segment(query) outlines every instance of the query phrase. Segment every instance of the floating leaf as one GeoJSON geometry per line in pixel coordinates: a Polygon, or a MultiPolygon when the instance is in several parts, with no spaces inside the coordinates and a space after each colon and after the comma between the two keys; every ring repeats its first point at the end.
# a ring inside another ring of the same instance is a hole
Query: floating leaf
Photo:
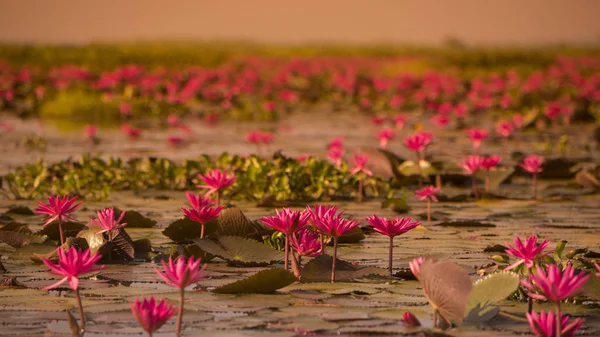
{"type": "Polygon", "coordinates": [[[437,226],[459,227],[484,227],[489,228],[496,227],[496,225],[495,224],[480,222],[482,221],[472,220],[456,220],[454,221],[447,221],[437,224],[437,226]]]}
{"type": "Polygon", "coordinates": [[[266,294],[273,293],[278,289],[288,286],[297,280],[293,273],[279,268],[269,269],[261,271],[247,278],[219,287],[214,290],[215,293],[228,294],[253,293],[266,294]]]}
{"type": "Polygon", "coordinates": [[[26,234],[31,234],[32,232],[26,224],[19,223],[14,221],[4,225],[1,229],[0,227],[0,231],[8,231],[26,234]]]}
{"type": "Polygon", "coordinates": [[[269,232],[262,226],[247,219],[247,218],[239,208],[235,207],[230,207],[222,210],[219,214],[218,220],[219,226],[217,233],[218,236],[236,236],[257,239],[255,240],[260,240],[263,235],[269,232]]]}
{"type": "MultiPolygon", "coordinates": [[[[146,217],[137,211],[133,210],[127,210],[121,222],[126,223],[128,228],[151,228],[157,223],[156,221],[146,217]]],[[[116,221],[119,218],[122,212],[119,208],[114,208],[114,216],[116,221]]]]}
{"type": "Polygon", "coordinates": [[[87,227],[78,233],[76,237],[84,239],[87,241],[89,248],[92,252],[96,252],[104,243],[104,238],[102,234],[95,234],[102,229],[98,226],[97,226],[90,222],[89,227],[87,227]]]}
{"type": "MultiPolygon", "coordinates": [[[[308,262],[304,267],[302,273],[302,282],[326,282],[331,279],[332,257],[328,255],[319,255],[308,262]]],[[[336,269],[335,273],[337,281],[349,281],[353,279],[353,275],[356,270],[356,268],[349,263],[336,258],[336,269]]]]}
{"type": "Polygon", "coordinates": [[[37,235],[18,233],[19,232],[4,231],[0,231],[0,243],[5,243],[14,248],[20,248],[31,243],[43,243],[46,239],[46,237],[37,235]]]}
{"type": "MultiPolygon", "coordinates": [[[[74,237],[86,226],[82,223],[69,221],[62,224],[63,233],[65,237],[74,237]]],[[[42,229],[38,234],[46,235],[51,239],[56,241],[60,240],[60,236],[58,222],[54,221],[42,229]]]]}
{"type": "Polygon", "coordinates": [[[5,214],[9,214],[28,215],[33,215],[35,214],[29,207],[20,205],[16,205],[14,206],[10,206],[8,210],[5,214]]]}
{"type": "Polygon", "coordinates": [[[283,260],[283,253],[257,241],[240,237],[230,236],[219,237],[218,244],[208,239],[203,239],[195,240],[195,243],[204,251],[208,253],[224,259],[231,263],[246,265],[264,265],[283,260]]]}
{"type": "Polygon", "coordinates": [[[112,241],[104,243],[97,251],[103,256],[100,262],[115,261],[132,261],[135,256],[134,246],[133,242],[129,236],[123,228],[119,228],[117,236],[113,237],[112,241]]]}
{"type": "Polygon", "coordinates": [[[365,235],[360,227],[355,227],[338,238],[338,243],[357,243],[365,239],[365,235]]]}
{"type": "Polygon", "coordinates": [[[468,275],[461,267],[447,260],[437,261],[429,260],[425,260],[420,267],[419,279],[426,297],[431,305],[445,320],[459,325],[464,319],[466,307],[472,287],[472,284],[468,275]]]}
{"type": "MultiPolygon", "coordinates": [[[[177,220],[167,226],[162,232],[162,234],[170,238],[174,242],[178,243],[188,241],[192,241],[200,238],[201,230],[201,226],[199,223],[194,221],[187,218],[184,218],[177,220]]],[[[217,231],[219,225],[217,221],[210,221],[205,224],[205,236],[209,236],[217,231]]]]}
{"type": "Polygon", "coordinates": [[[489,311],[491,309],[486,307],[492,307],[509,296],[517,290],[520,282],[520,278],[518,274],[511,272],[498,272],[484,277],[474,282],[467,306],[467,316],[470,320],[483,321],[491,319],[489,311]]]}

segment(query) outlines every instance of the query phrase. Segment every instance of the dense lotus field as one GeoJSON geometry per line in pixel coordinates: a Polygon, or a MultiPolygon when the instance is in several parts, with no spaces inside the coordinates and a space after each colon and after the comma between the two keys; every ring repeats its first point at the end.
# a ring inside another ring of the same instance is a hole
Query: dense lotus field
{"type": "Polygon", "coordinates": [[[542,64],[480,68],[432,65],[415,56],[356,56],[350,57],[237,57],[213,66],[158,67],[148,64],[125,64],[109,70],[72,64],[55,66],[7,62],[0,66],[0,175],[0,335],[13,336],[196,336],[406,335],[411,336],[600,336],[600,160],[598,152],[600,105],[600,57],[556,55],[542,64]]]}

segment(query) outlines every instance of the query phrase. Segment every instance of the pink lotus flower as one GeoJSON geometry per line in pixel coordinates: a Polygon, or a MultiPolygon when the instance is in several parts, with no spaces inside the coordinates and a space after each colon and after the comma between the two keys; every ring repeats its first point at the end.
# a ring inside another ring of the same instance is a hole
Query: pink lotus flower
{"type": "Polygon", "coordinates": [[[315,225],[321,233],[325,233],[332,237],[334,243],[332,260],[332,264],[331,283],[335,282],[335,269],[337,257],[337,245],[339,237],[345,233],[355,228],[359,225],[359,222],[351,219],[346,219],[341,217],[342,214],[334,215],[328,211],[328,216],[324,216],[316,219],[315,225]]]}
{"type": "Polygon", "coordinates": [[[551,264],[547,266],[547,271],[539,266],[535,266],[536,272],[530,275],[530,280],[521,280],[521,284],[529,291],[528,295],[534,299],[543,300],[549,300],[555,303],[559,303],[561,301],[574,296],[578,294],[581,288],[583,287],[590,277],[583,272],[575,274],[575,270],[571,265],[567,265],[562,272],[558,265],[551,264]],[[541,294],[537,293],[538,288],[541,294]]]}
{"type": "Polygon", "coordinates": [[[256,144],[260,144],[262,141],[262,133],[259,131],[250,131],[246,136],[246,141],[250,143],[256,144]]]}
{"type": "MultiPolygon", "coordinates": [[[[532,331],[536,337],[557,337],[556,330],[557,321],[556,316],[553,312],[544,313],[542,310],[539,314],[535,313],[527,313],[526,316],[532,331]]],[[[576,318],[569,324],[570,316],[562,314],[560,325],[562,327],[560,330],[560,336],[565,337],[572,337],[579,328],[583,325],[584,321],[580,318],[576,318]]]]}
{"type": "Polygon", "coordinates": [[[120,104],[119,109],[122,116],[131,116],[132,109],[130,104],[124,102],[120,104]]]}
{"type": "Polygon", "coordinates": [[[48,199],[48,205],[41,202],[38,203],[38,208],[35,209],[35,213],[47,215],[46,221],[43,226],[45,227],[54,221],[58,220],[61,245],[64,244],[64,240],[62,227],[62,223],[68,220],[75,221],[75,219],[70,216],[79,206],[82,202],[76,202],[77,196],[70,199],[66,196],[61,197],[55,196],[50,196],[48,199]]]}
{"type": "Polygon", "coordinates": [[[336,137],[328,143],[327,148],[329,150],[333,149],[334,148],[343,148],[344,144],[344,138],[340,137],[336,137]]]}
{"type": "Polygon", "coordinates": [[[477,155],[471,155],[464,159],[464,160],[461,166],[465,171],[468,174],[473,175],[481,168],[482,162],[482,157],[481,157],[477,155]]]}
{"type": "Polygon", "coordinates": [[[111,232],[127,225],[126,223],[120,223],[127,212],[123,211],[117,220],[115,221],[114,208],[107,208],[97,212],[97,219],[91,219],[91,222],[102,229],[94,234],[99,234],[107,232],[109,233],[109,241],[112,241],[112,237],[111,232]]]}
{"type": "Polygon", "coordinates": [[[157,303],[154,297],[152,297],[148,301],[145,297],[142,302],[137,299],[132,303],[130,305],[132,313],[135,318],[143,329],[147,332],[149,337],[152,337],[152,334],[161,328],[175,313],[172,305],[167,305],[164,299],[157,303]]]}
{"type": "Polygon", "coordinates": [[[372,116],[371,119],[372,123],[376,126],[379,126],[385,123],[389,120],[388,116],[382,115],[375,115],[377,116],[372,116]]]}
{"type": "Polygon", "coordinates": [[[512,133],[514,130],[514,126],[511,122],[504,120],[502,120],[496,124],[496,132],[503,137],[506,138],[510,137],[512,133]]]}
{"type": "Polygon", "coordinates": [[[180,302],[179,311],[177,322],[176,335],[180,337],[184,305],[184,289],[188,286],[198,282],[200,279],[205,278],[207,274],[205,273],[206,264],[200,266],[201,258],[194,260],[193,256],[186,260],[180,256],[175,263],[170,256],[168,262],[162,261],[164,273],[157,269],[155,269],[156,273],[168,284],[176,288],[180,288],[180,302]]]}
{"type": "Polygon", "coordinates": [[[168,284],[176,288],[183,289],[195,283],[196,283],[207,275],[205,271],[206,264],[201,266],[201,257],[196,260],[192,257],[186,259],[180,256],[175,262],[170,256],[168,262],[162,261],[163,271],[162,273],[159,269],[155,268],[156,273],[168,284]]]}
{"type": "Polygon", "coordinates": [[[296,155],[296,160],[301,163],[305,162],[309,157],[310,159],[310,155],[308,154],[301,154],[297,156],[296,155]]]}
{"type": "Polygon", "coordinates": [[[594,263],[594,265],[598,271],[595,275],[596,277],[600,277],[600,265],[598,263],[594,263]]]}
{"type": "Polygon", "coordinates": [[[265,225],[285,234],[284,268],[288,270],[290,240],[294,233],[304,228],[309,220],[310,214],[306,212],[293,211],[288,208],[282,208],[281,212],[276,210],[276,216],[265,216],[258,219],[265,225]]]}
{"type": "Polygon", "coordinates": [[[94,125],[86,125],[83,130],[84,135],[88,138],[93,138],[96,136],[97,132],[97,127],[94,125]]]}
{"type": "Polygon", "coordinates": [[[417,317],[413,314],[407,311],[403,313],[403,318],[402,322],[405,326],[412,327],[417,327],[421,326],[421,324],[417,317]]]}
{"type": "Polygon", "coordinates": [[[428,199],[435,202],[438,202],[438,199],[436,198],[436,194],[440,192],[440,188],[429,185],[419,190],[415,190],[415,195],[420,196],[419,200],[424,200],[428,199]]]}
{"type": "Polygon", "coordinates": [[[206,198],[199,194],[200,195],[195,195],[194,193],[190,192],[186,192],[185,194],[190,204],[193,209],[199,210],[204,207],[208,206],[212,206],[214,203],[214,201],[208,198],[206,198]]]}
{"type": "Polygon", "coordinates": [[[532,193],[532,198],[535,199],[537,198],[537,174],[543,171],[542,166],[545,157],[539,156],[531,155],[526,157],[525,157],[523,161],[520,165],[523,169],[533,174],[532,181],[533,179],[532,188],[533,192],[532,193]]]}
{"type": "Polygon", "coordinates": [[[389,104],[390,108],[394,109],[398,109],[404,102],[405,100],[403,96],[396,94],[398,95],[393,95],[390,99],[389,104]]]}
{"type": "Polygon", "coordinates": [[[533,173],[539,173],[543,171],[542,166],[544,159],[545,158],[541,156],[532,155],[525,157],[523,161],[520,165],[522,168],[528,172],[533,173]]]}
{"type": "Polygon", "coordinates": [[[429,144],[430,144],[434,137],[432,133],[426,132],[417,132],[412,135],[405,138],[404,141],[405,146],[416,153],[418,158],[418,162],[424,159],[424,152],[429,144]]]}
{"type": "Polygon", "coordinates": [[[414,259],[409,262],[409,267],[412,273],[418,281],[419,277],[420,271],[420,266],[425,260],[425,258],[423,257],[419,257],[414,259]]]}
{"type": "Polygon", "coordinates": [[[481,167],[485,170],[489,170],[495,167],[500,163],[501,159],[501,157],[497,155],[491,155],[493,156],[482,157],[481,163],[481,167]]]}
{"type": "Polygon", "coordinates": [[[461,165],[467,174],[471,175],[472,179],[472,185],[473,193],[476,198],[478,197],[476,180],[475,173],[481,168],[482,158],[477,155],[471,155],[466,158],[461,165]]]}
{"type": "Polygon", "coordinates": [[[392,274],[393,264],[393,237],[403,234],[416,227],[420,225],[420,222],[414,221],[410,218],[399,218],[397,217],[393,219],[380,218],[375,215],[371,217],[367,217],[366,219],[368,223],[372,225],[374,230],[379,233],[387,236],[390,238],[389,249],[389,262],[388,266],[390,274],[392,274]]]}
{"type": "Polygon", "coordinates": [[[402,114],[399,114],[394,117],[394,122],[397,129],[402,129],[408,120],[406,116],[402,114]]]}
{"type": "Polygon", "coordinates": [[[226,171],[217,169],[213,169],[205,174],[198,174],[199,178],[206,184],[197,187],[203,188],[207,188],[208,190],[205,195],[205,197],[213,193],[213,192],[217,192],[216,204],[220,206],[220,194],[222,190],[234,184],[237,179],[234,174],[229,175],[226,171]]]}
{"type": "Polygon", "coordinates": [[[391,129],[387,128],[379,131],[376,135],[380,142],[380,147],[384,149],[387,148],[387,143],[395,137],[394,131],[391,129]]]}
{"type": "Polygon", "coordinates": [[[220,212],[224,207],[220,206],[214,208],[209,206],[206,206],[199,209],[187,209],[182,207],[181,209],[186,217],[191,220],[197,222],[201,224],[201,231],[200,238],[203,239],[204,235],[205,224],[210,221],[217,219],[220,212]]]}
{"type": "Polygon", "coordinates": [[[123,132],[127,135],[130,140],[134,140],[140,137],[142,133],[142,130],[129,126],[131,125],[126,124],[122,124],[121,127],[122,132],[123,132]]]}
{"type": "Polygon", "coordinates": [[[172,146],[174,146],[181,145],[184,141],[185,140],[183,137],[175,136],[171,136],[167,137],[167,143],[172,146]]]}
{"type": "Polygon", "coordinates": [[[295,234],[290,236],[290,244],[293,249],[301,256],[305,256],[312,257],[320,255],[323,249],[323,245],[319,239],[319,234],[313,233],[306,229],[301,229],[295,234]]]}
{"type": "Polygon", "coordinates": [[[168,125],[172,127],[176,127],[180,126],[181,122],[178,116],[174,114],[169,114],[168,118],[167,116],[167,121],[168,125]]]}
{"type": "Polygon", "coordinates": [[[276,107],[275,102],[271,101],[266,101],[262,103],[262,109],[268,112],[274,112],[276,107]]]}
{"type": "Polygon", "coordinates": [[[344,154],[344,152],[343,148],[339,147],[333,147],[328,150],[328,153],[327,158],[333,162],[336,167],[341,167],[344,154]]]}
{"type": "Polygon", "coordinates": [[[369,156],[365,155],[354,154],[353,157],[355,165],[355,167],[351,170],[350,171],[351,175],[354,175],[360,172],[362,172],[368,176],[372,176],[374,174],[370,170],[366,168],[369,156]]]}
{"type": "Polygon", "coordinates": [[[450,121],[450,118],[445,114],[438,113],[433,117],[430,120],[432,124],[433,124],[439,128],[445,128],[449,125],[450,121]]]}
{"type": "Polygon", "coordinates": [[[472,142],[474,150],[477,152],[480,147],[482,141],[487,139],[489,137],[489,133],[486,130],[482,129],[481,129],[474,128],[466,130],[466,131],[472,142]]]}
{"type": "Polygon", "coordinates": [[[524,116],[521,114],[516,114],[512,116],[512,122],[516,129],[521,129],[523,126],[524,120],[524,116]]]}
{"type": "Polygon", "coordinates": [[[83,274],[104,269],[93,265],[101,259],[101,255],[97,253],[91,254],[90,250],[88,249],[84,251],[72,247],[65,251],[60,246],[57,250],[58,256],[58,264],[55,264],[51,261],[45,258],[42,258],[42,262],[49,268],[52,274],[65,277],[58,282],[43,288],[45,290],[49,290],[57,287],[66,282],[68,282],[70,289],[77,291],[79,283],[78,277],[83,274]]]}
{"type": "Polygon", "coordinates": [[[550,251],[544,253],[543,250],[549,245],[550,241],[546,239],[542,241],[538,246],[537,241],[537,236],[534,235],[527,238],[524,244],[520,237],[517,237],[514,241],[514,247],[507,243],[506,244],[507,248],[506,253],[511,256],[520,259],[517,262],[505,268],[505,270],[511,270],[524,263],[527,269],[531,269],[534,265],[534,261],[539,259],[551,253],[550,251]]]}

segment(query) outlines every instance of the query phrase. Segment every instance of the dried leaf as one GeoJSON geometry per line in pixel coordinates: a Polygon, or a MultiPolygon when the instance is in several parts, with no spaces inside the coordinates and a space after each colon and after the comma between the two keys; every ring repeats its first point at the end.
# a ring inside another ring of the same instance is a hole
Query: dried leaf
{"type": "Polygon", "coordinates": [[[288,286],[297,280],[293,273],[279,268],[274,269],[269,269],[261,271],[247,278],[219,287],[214,290],[215,293],[228,294],[253,293],[266,294],[273,293],[278,289],[288,286]]]}

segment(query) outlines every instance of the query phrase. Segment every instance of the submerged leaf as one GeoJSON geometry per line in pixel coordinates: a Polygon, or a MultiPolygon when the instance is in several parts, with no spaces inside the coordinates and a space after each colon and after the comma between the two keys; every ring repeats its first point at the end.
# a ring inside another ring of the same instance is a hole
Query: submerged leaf
{"type": "Polygon", "coordinates": [[[278,289],[288,286],[297,280],[293,273],[279,268],[275,268],[261,271],[247,278],[219,287],[214,290],[215,293],[228,294],[253,293],[266,294],[273,293],[278,289]]]}

